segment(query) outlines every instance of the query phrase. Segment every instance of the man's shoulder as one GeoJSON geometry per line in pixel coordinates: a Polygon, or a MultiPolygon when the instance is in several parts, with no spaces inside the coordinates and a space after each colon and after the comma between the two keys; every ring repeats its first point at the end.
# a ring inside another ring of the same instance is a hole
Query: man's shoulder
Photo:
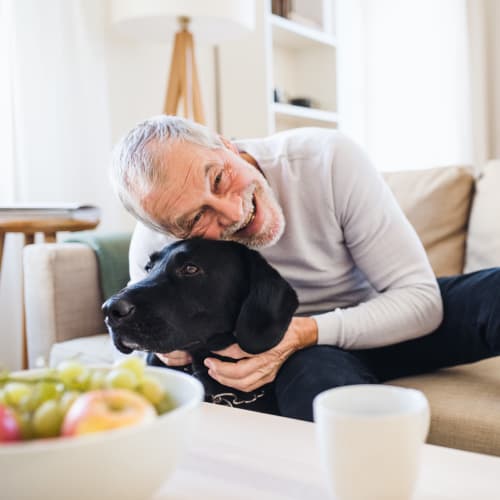
{"type": "Polygon", "coordinates": [[[316,127],[302,127],[279,132],[264,138],[243,139],[234,142],[239,148],[246,151],[257,159],[257,161],[275,160],[280,157],[286,156],[290,159],[308,157],[323,153],[334,148],[336,144],[343,140],[343,134],[336,129],[332,129],[316,127]]]}

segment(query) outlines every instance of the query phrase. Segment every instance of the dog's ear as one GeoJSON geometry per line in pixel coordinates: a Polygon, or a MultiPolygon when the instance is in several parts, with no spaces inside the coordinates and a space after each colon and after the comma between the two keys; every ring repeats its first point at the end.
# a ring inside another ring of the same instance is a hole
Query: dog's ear
{"type": "Polygon", "coordinates": [[[272,348],[283,338],[294,313],[298,306],[298,299],[296,293],[287,281],[257,252],[246,248],[244,254],[248,274],[249,286],[249,292],[242,305],[235,327],[235,335],[241,348],[248,353],[255,354],[272,348]]]}

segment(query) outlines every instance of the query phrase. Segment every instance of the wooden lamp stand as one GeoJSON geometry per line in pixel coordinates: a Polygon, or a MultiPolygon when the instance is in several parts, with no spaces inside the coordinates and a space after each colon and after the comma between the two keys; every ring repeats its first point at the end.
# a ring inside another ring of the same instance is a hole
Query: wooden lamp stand
{"type": "Polygon", "coordinates": [[[191,118],[198,123],[205,124],[205,121],[200,90],[195,58],[193,38],[192,34],[188,31],[188,27],[190,19],[187,17],[179,17],[180,31],[176,33],[172,57],[171,66],[164,109],[165,114],[176,115],[181,98],[183,102],[183,110],[185,118],[191,118]]]}

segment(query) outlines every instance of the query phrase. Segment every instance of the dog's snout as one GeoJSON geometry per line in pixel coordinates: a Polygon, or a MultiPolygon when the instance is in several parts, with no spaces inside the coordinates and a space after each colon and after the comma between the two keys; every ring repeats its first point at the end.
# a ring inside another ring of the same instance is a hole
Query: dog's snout
{"type": "Polygon", "coordinates": [[[119,321],[130,318],[134,314],[135,306],[129,301],[125,299],[122,298],[118,299],[111,299],[105,302],[102,308],[105,315],[113,321],[119,321]]]}

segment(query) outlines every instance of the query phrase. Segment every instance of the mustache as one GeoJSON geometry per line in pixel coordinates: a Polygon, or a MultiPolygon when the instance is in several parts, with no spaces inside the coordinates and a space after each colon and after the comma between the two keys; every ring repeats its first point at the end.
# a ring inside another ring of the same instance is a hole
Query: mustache
{"type": "Polygon", "coordinates": [[[228,239],[235,233],[241,229],[247,219],[248,215],[253,209],[253,200],[254,194],[257,188],[255,185],[252,185],[244,192],[242,196],[243,214],[241,221],[235,223],[225,229],[220,238],[223,239],[228,239]]]}

